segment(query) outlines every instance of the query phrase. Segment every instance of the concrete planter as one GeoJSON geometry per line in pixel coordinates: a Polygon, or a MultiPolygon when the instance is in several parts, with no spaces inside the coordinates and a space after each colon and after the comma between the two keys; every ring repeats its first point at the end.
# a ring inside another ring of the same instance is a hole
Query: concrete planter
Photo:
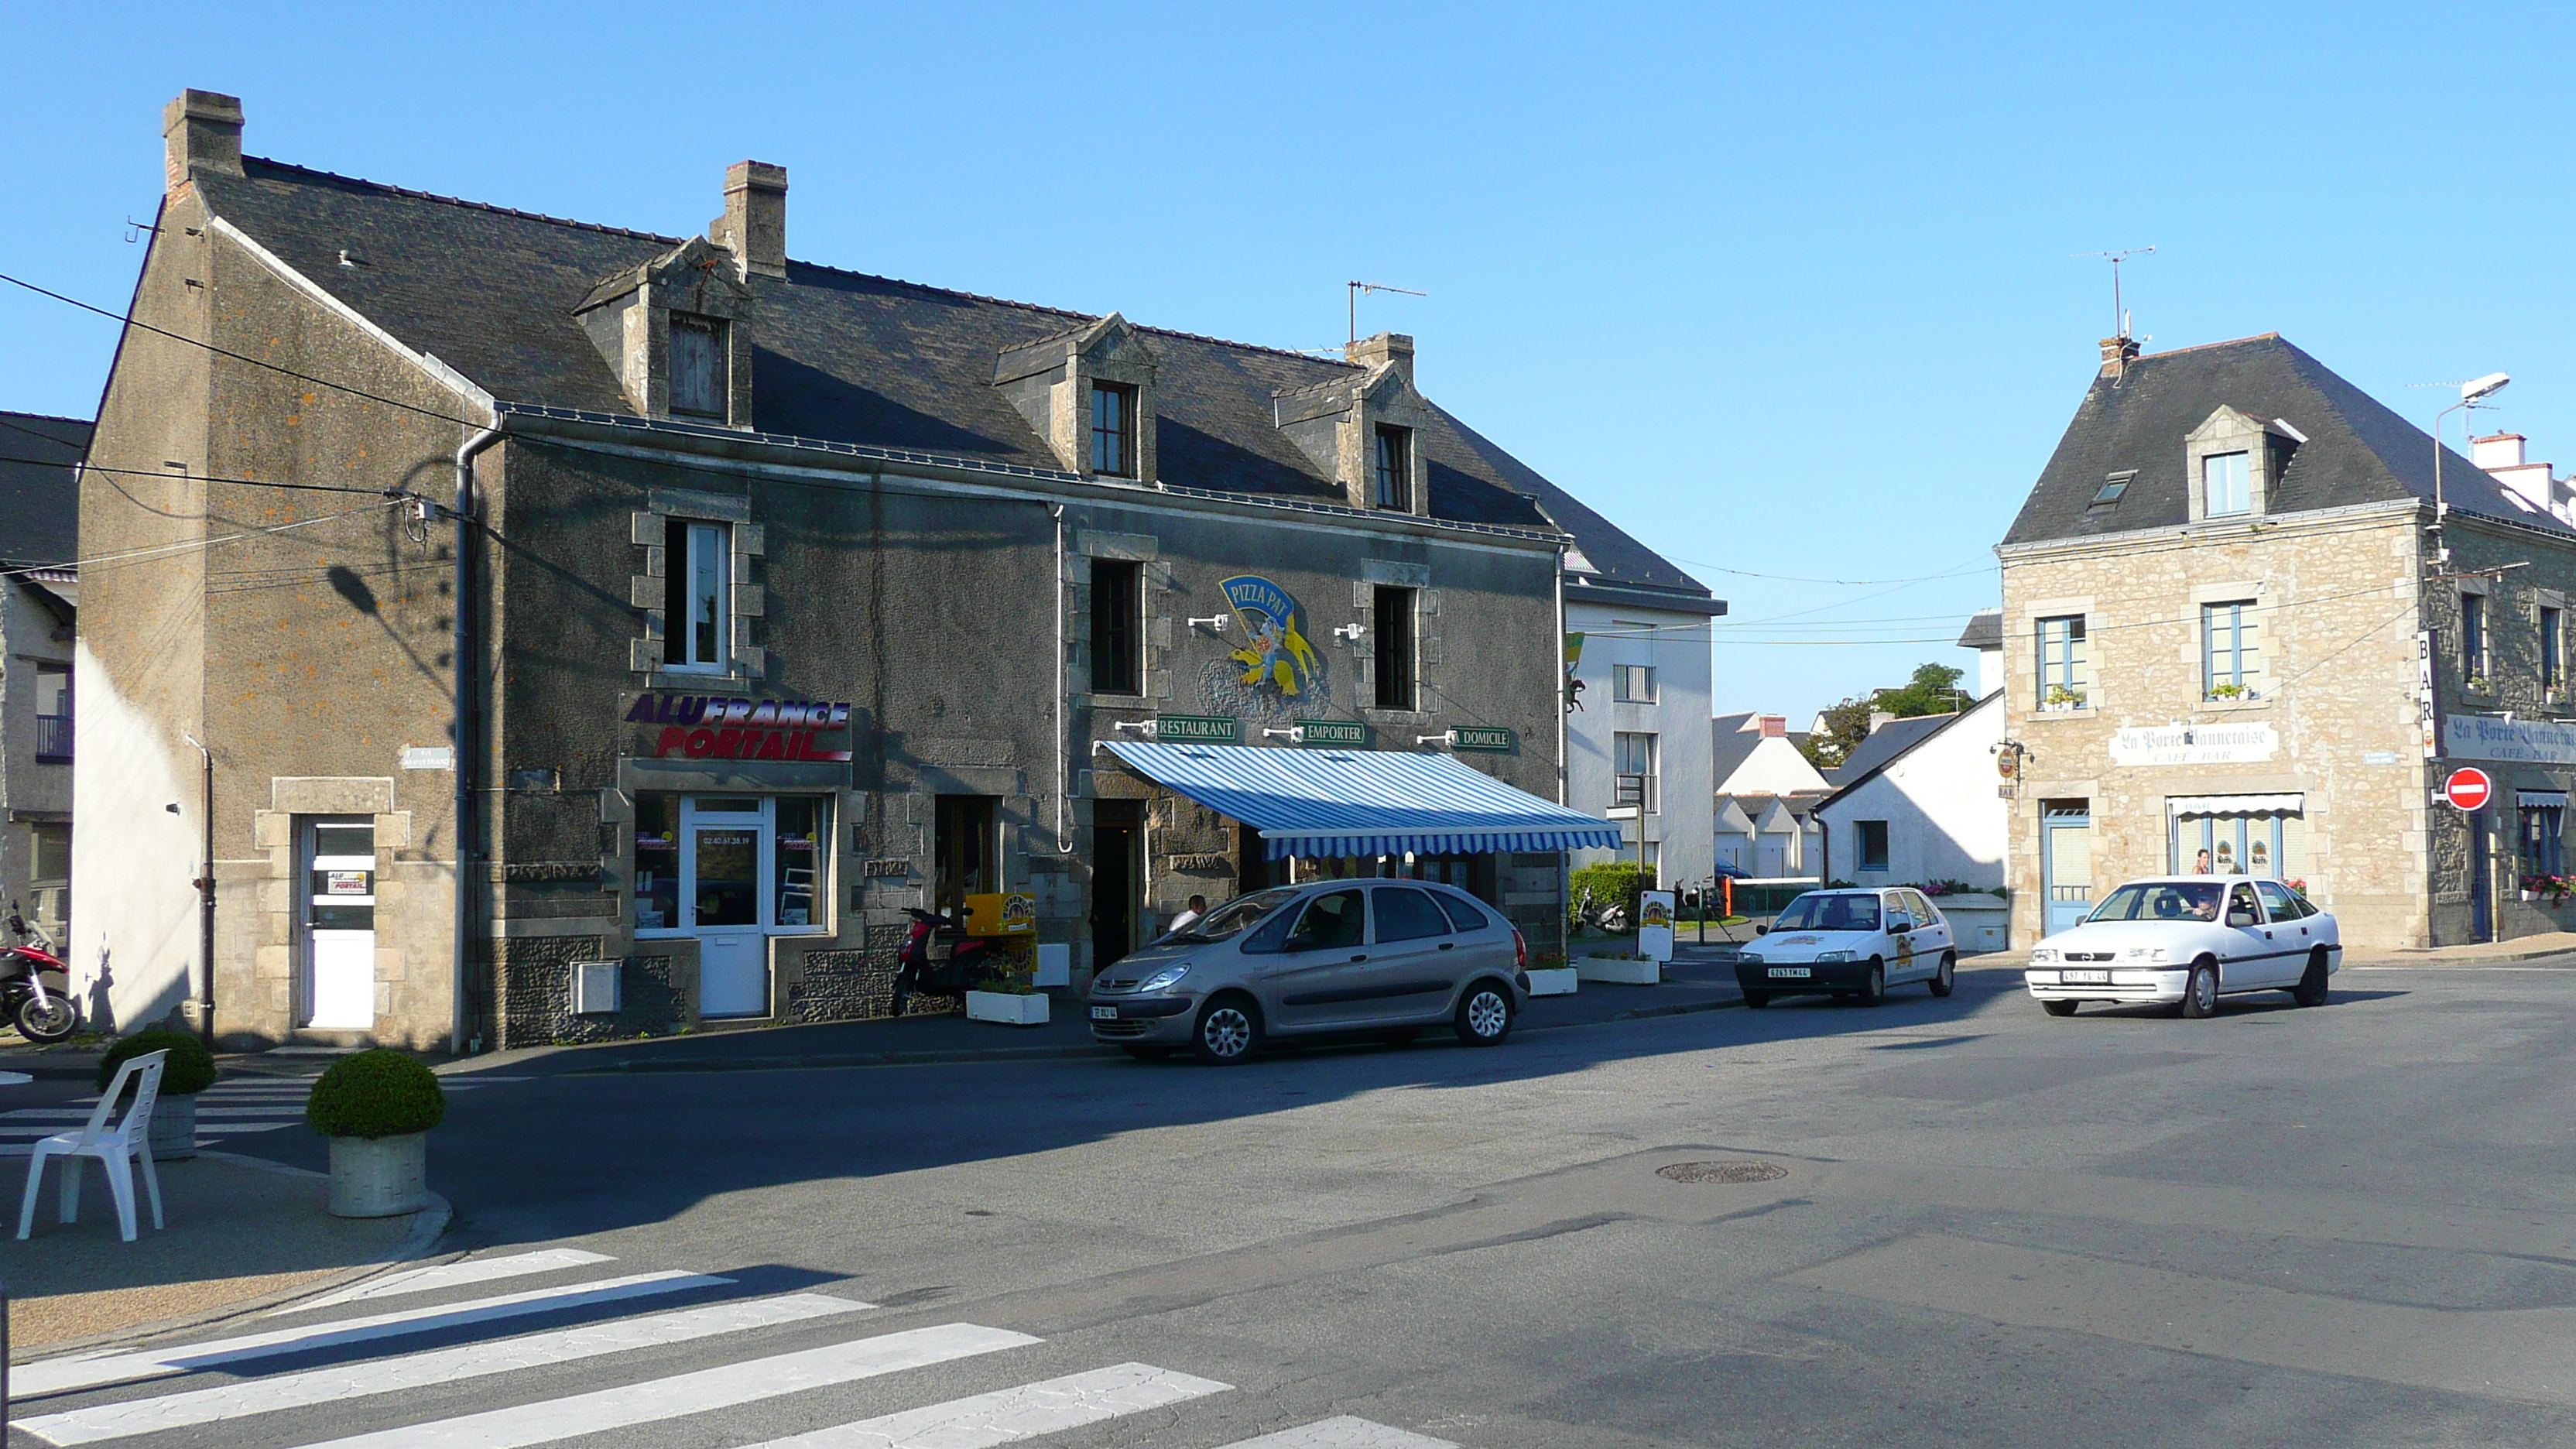
{"type": "Polygon", "coordinates": [[[1660,963],[1652,960],[1632,960],[1591,957],[1576,958],[1572,968],[1579,981],[1617,984],[1652,985],[1660,983],[1660,963]]]}
{"type": "Polygon", "coordinates": [[[196,1099],[194,1094],[164,1094],[156,1098],[148,1130],[151,1154],[155,1162],[182,1160],[196,1156],[196,1099]]]}
{"type": "Polygon", "coordinates": [[[380,1138],[334,1137],[330,1140],[330,1180],[328,1210],[334,1216],[353,1218],[380,1218],[421,1211],[429,1200],[425,1180],[426,1132],[380,1138]]]}
{"type": "Polygon", "coordinates": [[[1530,979],[1530,994],[1534,997],[1577,994],[1579,973],[1574,967],[1534,969],[1527,973],[1530,979]]]}
{"type": "Polygon", "coordinates": [[[1044,1025],[1049,1019],[1050,998],[1042,994],[1020,994],[969,990],[966,994],[966,1016],[971,1020],[1023,1026],[1044,1025]]]}

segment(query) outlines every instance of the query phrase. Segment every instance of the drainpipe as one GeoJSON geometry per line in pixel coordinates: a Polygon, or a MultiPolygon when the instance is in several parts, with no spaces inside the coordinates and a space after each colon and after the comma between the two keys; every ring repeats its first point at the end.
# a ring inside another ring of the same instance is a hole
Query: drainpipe
{"type": "Polygon", "coordinates": [[[468,980],[472,916],[469,879],[476,797],[471,668],[473,634],[472,544],[478,505],[474,489],[474,458],[504,436],[498,425],[480,429],[462,443],[454,456],[455,480],[452,513],[455,522],[452,663],[454,673],[452,711],[453,832],[455,850],[451,1052],[461,1057],[467,1048],[468,980]]]}
{"type": "Polygon", "coordinates": [[[214,845],[214,770],[209,749],[192,736],[182,733],[187,742],[199,750],[203,761],[201,804],[203,835],[201,878],[194,883],[201,894],[200,952],[202,973],[199,991],[199,1036],[211,1051],[215,1041],[215,933],[216,887],[214,845]]]}
{"type": "MultiPolygon", "coordinates": [[[[1571,536],[1561,537],[1554,571],[1556,632],[1548,657],[1557,710],[1557,779],[1560,805],[1570,807],[1569,763],[1569,702],[1563,661],[1568,624],[1565,588],[1566,548],[1571,536]]],[[[1560,851],[1560,888],[1557,917],[1561,962],[1571,965],[1569,914],[1572,901],[1567,852],[1560,851]]],[[[1643,821],[1641,809],[1638,827],[1642,841],[1643,821]]]]}
{"type": "Polygon", "coordinates": [[[1066,603],[1064,503],[1048,505],[1054,524],[1054,610],[1055,620],[1054,759],[1053,763],[1058,797],[1056,847],[1060,855],[1069,855],[1075,851],[1069,820],[1071,749],[1065,726],[1066,674],[1066,603]]]}

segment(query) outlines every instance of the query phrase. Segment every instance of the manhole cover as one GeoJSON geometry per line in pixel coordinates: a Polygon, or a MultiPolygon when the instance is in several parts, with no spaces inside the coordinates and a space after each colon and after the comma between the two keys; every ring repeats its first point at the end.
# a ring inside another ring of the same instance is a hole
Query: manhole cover
{"type": "Polygon", "coordinates": [[[1787,1176],[1787,1169],[1771,1163],[1756,1161],[1696,1161],[1670,1164],[1656,1170],[1659,1176],[1681,1183],[1750,1183],[1776,1180],[1787,1176]]]}

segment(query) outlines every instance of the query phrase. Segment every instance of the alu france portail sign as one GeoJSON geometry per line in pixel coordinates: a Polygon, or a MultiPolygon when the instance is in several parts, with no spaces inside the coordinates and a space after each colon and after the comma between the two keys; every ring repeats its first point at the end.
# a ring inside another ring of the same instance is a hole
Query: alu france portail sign
{"type": "Polygon", "coordinates": [[[785,761],[847,761],[852,758],[845,739],[852,707],[850,703],[801,700],[756,700],[740,697],[646,693],[638,697],[626,716],[627,724],[649,726],[645,747],[657,758],[721,759],[785,761]],[[824,749],[821,736],[834,731],[843,734],[842,749],[824,749]]]}

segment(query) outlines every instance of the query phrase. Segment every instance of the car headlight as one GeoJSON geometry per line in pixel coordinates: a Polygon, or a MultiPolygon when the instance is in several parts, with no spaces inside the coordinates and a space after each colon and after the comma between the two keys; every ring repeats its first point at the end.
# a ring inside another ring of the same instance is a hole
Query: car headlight
{"type": "Polygon", "coordinates": [[[1852,950],[1829,950],[1818,953],[1813,959],[1819,963],[1849,962],[1856,958],[1852,950]]]}
{"type": "Polygon", "coordinates": [[[2038,947],[2033,949],[2029,958],[2032,963],[2053,962],[2059,960],[2059,952],[2054,948],[2038,947]]]}
{"type": "Polygon", "coordinates": [[[1189,968],[1187,963],[1164,968],[1143,980],[1136,989],[1141,994],[1168,990],[1175,986],[1187,975],[1189,968]]]}
{"type": "Polygon", "coordinates": [[[1746,951],[1739,951],[1737,960],[1745,964],[1761,965],[1764,958],[1757,953],[1746,951]]]}
{"type": "Polygon", "coordinates": [[[2123,959],[2129,961],[2164,962],[2167,958],[2167,949],[2160,947],[2132,947],[2123,952],[2123,959]]]}

